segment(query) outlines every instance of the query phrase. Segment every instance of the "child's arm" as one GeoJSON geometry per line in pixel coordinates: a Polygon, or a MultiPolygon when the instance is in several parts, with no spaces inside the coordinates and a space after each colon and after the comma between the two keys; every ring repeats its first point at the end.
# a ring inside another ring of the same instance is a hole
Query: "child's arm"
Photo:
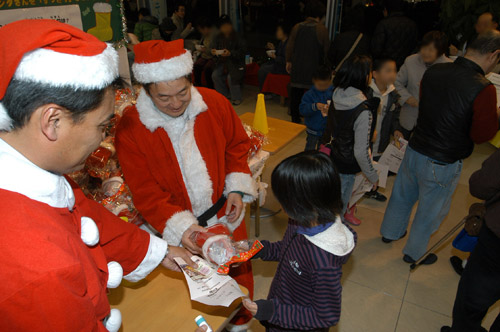
{"type": "Polygon", "coordinates": [[[316,102],[314,102],[312,94],[308,91],[304,95],[301,101],[301,103],[299,107],[300,113],[302,116],[307,117],[311,116],[316,112],[318,111],[316,104],[316,102]]]}
{"type": "Polygon", "coordinates": [[[378,175],[376,171],[373,166],[372,160],[369,152],[370,146],[370,133],[372,122],[372,114],[368,111],[363,111],[356,120],[354,124],[354,131],[355,135],[354,140],[354,155],[363,173],[372,184],[376,184],[378,181],[378,175]]]}
{"type": "Polygon", "coordinates": [[[294,235],[294,231],[292,231],[289,226],[285,233],[283,240],[275,242],[270,242],[266,240],[262,240],[263,248],[252,258],[259,258],[265,261],[279,261],[281,258],[281,254],[283,243],[289,243],[294,235]]]}
{"type": "MultiPolygon", "coordinates": [[[[328,269],[324,269],[316,271],[313,282],[314,284],[314,293],[305,295],[314,299],[310,306],[280,303],[277,299],[265,300],[257,300],[255,303],[248,300],[243,301],[244,306],[260,321],[267,321],[270,323],[284,328],[296,330],[307,330],[330,327],[336,325],[340,318],[341,306],[341,297],[342,287],[340,281],[342,274],[341,267],[333,267],[328,269]]],[[[300,288],[296,291],[300,292],[300,288]]]]}

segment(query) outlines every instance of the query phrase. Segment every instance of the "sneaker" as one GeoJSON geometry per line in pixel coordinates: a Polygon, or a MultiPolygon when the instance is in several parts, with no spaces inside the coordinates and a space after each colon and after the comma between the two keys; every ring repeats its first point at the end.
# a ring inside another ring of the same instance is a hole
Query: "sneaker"
{"type": "MultiPolygon", "coordinates": [[[[431,253],[427,255],[427,257],[419,264],[424,265],[430,265],[434,264],[437,260],[438,258],[435,254],[431,253]]],[[[415,260],[408,255],[405,254],[403,258],[403,260],[407,263],[412,264],[416,262],[416,260],[415,260]]]]}
{"type": "Polygon", "coordinates": [[[377,190],[373,191],[373,190],[366,193],[365,193],[364,197],[371,199],[373,199],[380,202],[383,202],[387,201],[387,197],[384,195],[380,193],[377,190]]]}
{"type": "Polygon", "coordinates": [[[447,326],[443,326],[440,331],[443,332],[449,332],[451,331],[451,327],[447,326]]]}
{"type": "Polygon", "coordinates": [[[450,262],[454,270],[457,274],[461,276],[464,270],[464,268],[462,264],[463,262],[464,261],[457,256],[453,256],[451,257],[450,258],[450,262]]]}
{"type": "Polygon", "coordinates": [[[384,237],[382,237],[382,241],[385,243],[391,243],[391,242],[399,240],[403,238],[407,235],[407,231],[405,231],[405,232],[400,238],[396,240],[392,240],[384,237]]]}
{"type": "Polygon", "coordinates": [[[356,206],[356,204],[350,208],[348,207],[344,216],[344,220],[348,222],[352,225],[357,226],[361,225],[362,221],[355,216],[356,206]]]}
{"type": "Polygon", "coordinates": [[[237,106],[241,104],[242,102],[242,100],[235,100],[231,102],[233,103],[232,104],[235,106],[237,106]]]}

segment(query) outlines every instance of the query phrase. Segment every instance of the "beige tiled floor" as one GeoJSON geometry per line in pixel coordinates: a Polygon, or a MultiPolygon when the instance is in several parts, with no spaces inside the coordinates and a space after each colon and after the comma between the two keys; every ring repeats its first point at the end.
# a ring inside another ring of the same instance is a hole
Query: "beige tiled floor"
{"type": "MultiPolygon", "coordinates": [[[[389,331],[402,332],[438,332],[441,326],[450,323],[453,303],[459,278],[452,269],[448,259],[452,254],[466,256],[451,247],[451,239],[436,252],[440,260],[432,266],[423,266],[410,273],[408,264],[403,263],[401,251],[404,245],[404,240],[387,245],[380,241],[379,228],[387,204],[365,199],[359,205],[357,215],[364,221],[362,225],[356,228],[359,237],[358,244],[351,258],[344,268],[342,317],[339,324],[330,330],[337,332],[385,332],[389,331]]],[[[492,146],[484,144],[476,147],[473,155],[464,162],[464,167],[457,190],[454,196],[450,212],[441,227],[431,239],[431,244],[438,240],[466,214],[469,205],[476,200],[468,193],[468,178],[494,150],[492,146]]],[[[254,266],[256,300],[266,297],[277,263],[255,261],[254,266]]],[[[275,216],[261,220],[261,239],[280,240],[286,228],[287,218],[282,212],[275,216]]],[[[305,143],[305,134],[302,134],[281,151],[271,157],[263,176],[264,182],[269,182],[271,171],[282,159],[303,150],[305,143]]],[[[240,114],[254,110],[257,90],[252,87],[246,87],[244,103],[234,109],[240,114]]],[[[287,108],[280,106],[277,98],[266,102],[268,116],[289,120],[287,108]]],[[[491,309],[483,323],[484,327],[489,327],[498,313],[500,306],[500,302],[491,309]]],[[[275,210],[279,207],[270,190],[265,207],[275,210]]],[[[395,177],[389,177],[388,188],[381,190],[389,197],[395,177]]],[[[253,332],[265,331],[263,327],[255,320],[251,327],[253,332]]],[[[253,237],[253,220],[249,226],[253,237]]]]}

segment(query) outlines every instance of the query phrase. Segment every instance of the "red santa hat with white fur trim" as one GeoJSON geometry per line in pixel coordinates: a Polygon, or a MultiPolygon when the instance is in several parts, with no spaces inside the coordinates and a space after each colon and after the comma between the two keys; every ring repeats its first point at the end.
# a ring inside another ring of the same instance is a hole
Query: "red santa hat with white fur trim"
{"type": "Polygon", "coordinates": [[[52,20],[43,19],[39,20],[21,20],[6,25],[0,29],[0,71],[2,75],[0,79],[0,131],[9,131],[12,127],[12,120],[2,103],[4,97],[11,80],[17,80],[41,83],[56,87],[68,87],[91,90],[104,88],[110,85],[119,75],[117,51],[110,45],[100,41],[95,37],[72,26],[52,20]]]}
{"type": "Polygon", "coordinates": [[[175,41],[167,42],[160,40],[153,40],[140,43],[134,46],[135,57],[132,69],[135,79],[139,82],[143,84],[175,80],[185,76],[191,74],[193,67],[193,62],[191,53],[184,48],[184,41],[181,39],[175,41]]]}

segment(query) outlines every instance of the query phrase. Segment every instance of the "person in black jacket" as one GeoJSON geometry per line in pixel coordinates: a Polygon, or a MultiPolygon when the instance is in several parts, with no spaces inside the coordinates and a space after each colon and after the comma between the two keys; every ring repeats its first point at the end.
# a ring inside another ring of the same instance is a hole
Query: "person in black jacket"
{"type": "Polygon", "coordinates": [[[214,39],[211,46],[213,55],[215,55],[215,67],[213,71],[212,76],[216,91],[222,94],[232,101],[233,105],[239,105],[242,101],[242,93],[241,88],[245,73],[245,62],[246,46],[243,40],[234,29],[229,16],[224,15],[219,18],[217,26],[220,32],[214,39]],[[229,86],[226,83],[226,79],[229,86]]]}
{"type": "Polygon", "coordinates": [[[276,30],[276,38],[279,42],[277,46],[270,42],[266,46],[268,54],[270,61],[262,64],[259,69],[258,73],[259,87],[261,91],[267,76],[269,73],[276,74],[287,74],[286,67],[286,50],[290,29],[284,24],[279,24],[276,30]]]}
{"type": "MultiPolygon", "coordinates": [[[[474,196],[485,201],[486,209],[485,222],[481,228],[477,245],[472,253],[462,274],[458,288],[453,310],[453,322],[452,327],[444,326],[440,331],[445,332],[487,331],[481,327],[481,323],[489,308],[500,299],[500,172],[500,150],[498,150],[484,162],[481,169],[473,173],[469,181],[470,192],[474,196]]],[[[492,332],[500,331],[500,313],[489,330],[492,332]]]]}
{"type": "Polygon", "coordinates": [[[384,58],[389,57],[395,59],[397,64],[398,68],[403,64],[406,57],[413,53],[417,45],[418,30],[416,23],[403,14],[403,0],[385,0],[384,3],[386,18],[379,23],[376,28],[371,42],[372,50],[372,54],[374,58],[384,58]]]}
{"type": "MultiPolygon", "coordinates": [[[[403,250],[405,263],[413,263],[424,255],[431,235],[437,230],[449,211],[452,197],[458,183],[462,168],[462,160],[470,156],[476,143],[483,143],[493,138],[498,129],[498,110],[496,102],[496,89],[484,75],[489,72],[496,66],[500,57],[500,32],[492,31],[481,35],[469,46],[466,57],[460,57],[453,63],[436,64],[427,70],[421,82],[421,97],[419,105],[419,118],[414,134],[411,138],[397,176],[381,227],[382,240],[387,243],[405,236],[413,206],[418,200],[418,206],[407,244],[403,250]]],[[[437,259],[437,255],[431,254],[424,259],[423,264],[433,264],[437,259]]]]}
{"type": "Polygon", "coordinates": [[[367,179],[373,184],[373,189],[377,188],[379,179],[378,174],[374,168],[370,152],[370,144],[374,134],[375,124],[377,120],[377,111],[380,101],[379,97],[368,99],[365,94],[372,77],[372,60],[367,56],[360,56],[356,55],[345,62],[336,75],[333,82],[335,88],[332,99],[333,101],[328,113],[327,126],[321,142],[325,145],[331,145],[331,157],[339,171],[342,185],[343,219],[354,225],[358,225],[362,222],[358,219],[345,217],[354,214],[355,206],[349,207],[348,204],[351,197],[355,179],[357,173],[362,172],[367,179]]]}

